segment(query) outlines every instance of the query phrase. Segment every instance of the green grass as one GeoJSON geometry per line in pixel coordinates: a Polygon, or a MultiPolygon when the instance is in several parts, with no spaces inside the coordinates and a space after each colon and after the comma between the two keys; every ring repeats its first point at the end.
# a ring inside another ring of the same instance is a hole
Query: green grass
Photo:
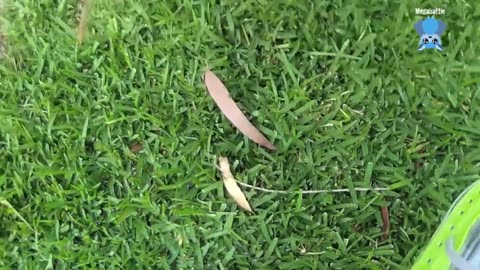
{"type": "Polygon", "coordinates": [[[49,1],[20,0],[7,2],[2,26],[8,35],[0,69],[0,269],[408,269],[432,235],[454,198],[480,175],[480,67],[479,8],[475,1],[455,1],[419,6],[418,1],[306,1],[226,0],[220,5],[214,1],[104,0],[93,1],[88,34],[82,47],[76,43],[77,0],[49,1]],[[274,195],[245,190],[256,215],[245,214],[225,195],[215,163],[219,155],[228,156],[237,179],[267,188],[285,190],[393,186],[393,191],[308,195],[274,195]],[[202,76],[206,65],[224,81],[234,98],[279,150],[271,153],[246,140],[222,115],[204,88],[202,76]],[[413,14],[416,7],[445,7],[446,32],[442,38],[445,51],[416,51],[418,37],[412,26],[420,17],[413,14]],[[382,241],[380,206],[390,206],[391,232],[388,241],[382,241]],[[144,148],[135,154],[129,149],[140,142],[144,148]]]}

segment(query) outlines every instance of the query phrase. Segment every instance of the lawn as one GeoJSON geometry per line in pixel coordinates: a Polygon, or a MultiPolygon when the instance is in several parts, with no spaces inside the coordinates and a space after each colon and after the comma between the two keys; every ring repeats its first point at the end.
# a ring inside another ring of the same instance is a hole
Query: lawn
{"type": "Polygon", "coordinates": [[[77,43],[78,7],[77,0],[5,0],[1,22],[3,50],[0,69],[0,269],[408,269],[427,243],[456,196],[480,176],[480,67],[479,4],[474,1],[453,1],[420,7],[417,1],[339,1],[265,0],[223,1],[97,0],[92,3],[84,43],[77,43]],[[218,75],[249,119],[278,149],[272,152],[246,139],[221,113],[204,86],[203,75],[207,67],[218,75]],[[438,16],[448,25],[442,37],[444,51],[428,50],[416,51],[419,39],[413,24],[426,16],[415,16],[415,8],[444,7],[447,13],[438,16]],[[240,181],[268,189],[292,191],[288,194],[268,193],[241,187],[255,212],[251,215],[238,207],[225,191],[217,165],[219,156],[228,156],[234,176],[240,181]],[[387,240],[382,239],[382,206],[390,211],[390,230],[387,240]],[[334,189],[345,188],[351,192],[301,195],[298,190],[334,189]],[[387,187],[389,191],[353,192],[356,187],[370,188],[387,187]]]}

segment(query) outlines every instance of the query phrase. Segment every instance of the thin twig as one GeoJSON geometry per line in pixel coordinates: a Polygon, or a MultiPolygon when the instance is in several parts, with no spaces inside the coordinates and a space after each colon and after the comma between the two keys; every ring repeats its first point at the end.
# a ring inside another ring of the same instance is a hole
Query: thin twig
{"type": "Polygon", "coordinates": [[[382,219],[383,223],[383,239],[384,241],[388,239],[388,235],[390,230],[390,221],[388,207],[387,208],[386,206],[381,208],[382,219]]]}
{"type": "MultiPolygon", "coordinates": [[[[349,192],[352,190],[348,189],[343,189],[321,190],[306,190],[294,191],[276,190],[263,188],[248,184],[239,181],[235,179],[237,183],[241,186],[245,187],[259,191],[270,193],[285,194],[298,194],[299,192],[302,194],[310,194],[331,193],[342,193],[349,192]]],[[[363,192],[374,191],[387,191],[391,189],[387,188],[362,188],[356,187],[358,188],[353,188],[353,191],[363,192]]],[[[219,170],[221,169],[218,165],[214,164],[215,167],[219,170]]]]}
{"type": "MultiPolygon", "coordinates": [[[[338,193],[349,192],[352,190],[348,189],[343,189],[321,190],[307,190],[293,191],[277,190],[267,189],[243,183],[237,180],[237,183],[242,186],[256,190],[270,193],[287,194],[294,194],[298,193],[305,194],[309,194],[330,193],[338,193]]],[[[389,190],[389,188],[353,188],[354,191],[385,191],[389,190]]]]}

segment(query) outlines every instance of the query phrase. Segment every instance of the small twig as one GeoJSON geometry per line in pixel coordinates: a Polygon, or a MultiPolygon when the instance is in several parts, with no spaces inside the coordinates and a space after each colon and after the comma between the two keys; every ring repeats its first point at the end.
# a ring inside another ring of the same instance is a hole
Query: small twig
{"type": "Polygon", "coordinates": [[[306,247],[303,245],[302,244],[300,250],[299,248],[300,255],[308,255],[313,256],[322,255],[326,252],[325,251],[317,252],[308,252],[306,247]]]}
{"type": "Polygon", "coordinates": [[[323,251],[321,252],[307,252],[300,255],[316,256],[325,254],[325,252],[323,251]]]}
{"type": "MultiPolygon", "coordinates": [[[[294,194],[298,193],[305,194],[309,194],[330,193],[338,193],[349,192],[352,190],[348,189],[343,189],[321,190],[307,190],[293,191],[277,190],[267,189],[243,183],[237,180],[237,183],[242,186],[256,190],[270,193],[287,194],[294,194]]],[[[389,188],[353,188],[354,191],[385,191],[389,190],[389,188]]]]}
{"type": "Polygon", "coordinates": [[[384,241],[388,239],[388,235],[390,230],[390,221],[388,207],[387,208],[386,206],[381,208],[382,219],[383,223],[383,239],[384,241]]]}
{"type": "MultiPolygon", "coordinates": [[[[342,193],[349,192],[352,190],[348,189],[343,189],[321,190],[306,190],[294,191],[276,190],[263,188],[248,184],[239,181],[235,179],[237,183],[241,186],[260,191],[269,193],[286,194],[298,194],[299,192],[302,194],[310,194],[331,193],[342,193]]],[[[353,188],[353,191],[363,192],[372,191],[387,191],[391,189],[387,188],[362,188],[356,187],[358,188],[353,188]]],[[[217,169],[221,170],[221,169],[218,165],[214,164],[214,165],[217,169]]]]}

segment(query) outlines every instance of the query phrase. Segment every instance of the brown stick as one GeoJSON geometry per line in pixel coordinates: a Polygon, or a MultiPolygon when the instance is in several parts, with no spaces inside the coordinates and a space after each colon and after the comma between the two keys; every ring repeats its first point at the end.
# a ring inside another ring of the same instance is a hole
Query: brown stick
{"type": "Polygon", "coordinates": [[[388,206],[387,208],[386,206],[381,208],[382,217],[383,225],[383,240],[387,240],[388,238],[389,233],[390,229],[390,221],[389,217],[388,206]]]}

